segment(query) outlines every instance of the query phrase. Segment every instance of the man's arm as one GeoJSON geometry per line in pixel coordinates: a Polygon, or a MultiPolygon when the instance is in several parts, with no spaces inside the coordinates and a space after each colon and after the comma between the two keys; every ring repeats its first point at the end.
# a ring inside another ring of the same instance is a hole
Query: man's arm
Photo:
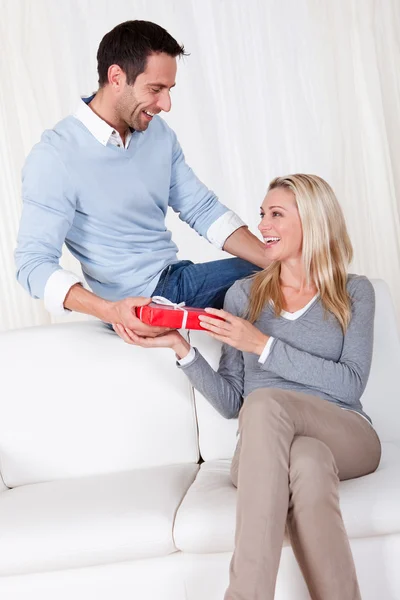
{"type": "MultiPolygon", "coordinates": [[[[15,257],[18,281],[28,292],[33,298],[44,298],[46,283],[52,276],[57,277],[56,272],[60,270],[59,261],[65,237],[73,222],[76,208],[76,196],[67,171],[55,150],[49,143],[41,142],[34,147],[29,155],[23,168],[22,189],[23,207],[19,227],[15,257]]],[[[77,282],[79,278],[70,273],[70,278],[73,283],[77,282]]]]}
{"type": "Polygon", "coordinates": [[[234,231],[225,241],[223,248],[223,250],[231,254],[248,261],[264,269],[271,263],[266,257],[265,246],[254,234],[252,234],[246,226],[242,226],[234,231]]]}
{"type": "Polygon", "coordinates": [[[72,286],[67,293],[64,302],[64,308],[68,310],[77,312],[93,316],[101,320],[110,323],[114,322],[109,318],[111,315],[111,302],[101,298],[88,290],[84,289],[79,283],[72,286]]]}
{"type": "Polygon", "coordinates": [[[85,289],[79,284],[75,284],[69,290],[64,301],[64,308],[73,311],[94,316],[107,323],[116,324],[120,324],[125,328],[132,330],[139,335],[147,337],[154,337],[162,333],[168,329],[165,328],[150,326],[143,323],[135,316],[135,307],[147,305],[151,302],[151,298],[139,297],[133,297],[114,302],[103,299],[91,292],[85,289]]]}
{"type": "Polygon", "coordinates": [[[66,170],[52,146],[47,143],[41,143],[34,147],[27,160],[23,172],[23,206],[15,255],[18,280],[33,298],[43,298],[47,309],[53,314],[62,314],[67,309],[94,316],[108,323],[118,323],[130,328],[144,336],[155,336],[165,329],[151,327],[142,323],[134,314],[134,307],[150,303],[150,298],[130,298],[117,302],[109,302],[84,289],[79,282],[81,278],[59,267],[62,246],[75,216],[76,202],[75,193],[66,170]]]}
{"type": "Polygon", "coordinates": [[[175,212],[179,213],[181,220],[186,222],[201,235],[210,241],[213,245],[263,268],[269,264],[265,256],[265,248],[262,242],[248,230],[246,225],[236,214],[221,203],[213,192],[206,187],[196,176],[185,161],[184,155],[174,132],[170,130],[173,141],[171,182],[169,204],[175,212]]]}

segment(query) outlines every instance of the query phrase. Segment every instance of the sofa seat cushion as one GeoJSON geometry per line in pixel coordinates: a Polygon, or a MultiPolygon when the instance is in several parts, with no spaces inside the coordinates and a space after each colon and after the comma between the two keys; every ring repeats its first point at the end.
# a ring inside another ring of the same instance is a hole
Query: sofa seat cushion
{"type": "MultiPolygon", "coordinates": [[[[236,491],[230,479],[230,460],[214,460],[203,463],[195,481],[188,492],[177,514],[174,531],[175,544],[181,551],[193,553],[206,553],[232,551],[234,546],[236,491]]],[[[340,499],[343,518],[349,538],[362,538],[396,533],[400,533],[400,447],[392,443],[383,444],[382,460],[377,472],[364,477],[340,483],[340,499]]],[[[286,538],[284,545],[288,543],[286,538]]]]}
{"type": "Polygon", "coordinates": [[[28,485],[0,492],[0,576],[89,566],[135,559],[164,556],[176,551],[173,538],[173,527],[176,511],[196,475],[198,464],[156,467],[117,473],[28,485]]]}

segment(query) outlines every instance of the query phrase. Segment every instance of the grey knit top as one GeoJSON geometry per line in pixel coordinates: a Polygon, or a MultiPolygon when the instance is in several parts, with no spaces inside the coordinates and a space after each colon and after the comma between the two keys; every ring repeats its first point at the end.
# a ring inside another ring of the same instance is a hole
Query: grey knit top
{"type": "MultiPolygon", "coordinates": [[[[240,351],[223,343],[219,367],[216,373],[196,348],[194,360],[181,367],[195,388],[199,390],[218,412],[227,418],[236,418],[245,397],[255,389],[271,387],[296,391],[318,396],[343,408],[358,412],[371,421],[363,411],[360,399],[368,379],[372,357],[375,298],[373,286],[365,276],[348,275],[347,287],[352,303],[352,318],[344,336],[337,319],[323,308],[318,296],[296,320],[290,320],[282,316],[276,317],[272,305],[266,305],[259,318],[254,324],[261,332],[274,338],[265,363],[259,363],[259,355],[240,351]]],[[[224,309],[236,316],[243,316],[248,304],[250,290],[252,283],[251,279],[236,281],[226,294],[224,309]]]]}

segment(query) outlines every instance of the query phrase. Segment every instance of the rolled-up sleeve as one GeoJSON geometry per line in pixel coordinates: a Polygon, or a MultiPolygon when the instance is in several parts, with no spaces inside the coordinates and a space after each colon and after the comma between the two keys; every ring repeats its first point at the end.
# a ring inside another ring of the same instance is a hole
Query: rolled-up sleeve
{"type": "Polygon", "coordinates": [[[219,248],[223,247],[225,240],[239,227],[245,225],[241,219],[218,200],[217,196],[200,181],[192,170],[187,164],[182,150],[174,132],[170,130],[172,138],[172,157],[171,178],[169,194],[169,205],[178,214],[180,219],[185,222],[199,234],[207,239],[211,243],[219,248]]]}

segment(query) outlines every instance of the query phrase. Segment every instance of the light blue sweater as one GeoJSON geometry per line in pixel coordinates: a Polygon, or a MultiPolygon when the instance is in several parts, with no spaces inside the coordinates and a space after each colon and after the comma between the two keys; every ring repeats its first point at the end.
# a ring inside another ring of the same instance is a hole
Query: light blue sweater
{"type": "Polygon", "coordinates": [[[175,134],[160,117],[155,115],[146,132],[135,132],[127,149],[101,144],[77,118],[69,116],[56,125],[54,129],[45,131],[40,142],[35,145],[27,159],[23,171],[23,209],[15,255],[18,280],[34,298],[43,298],[46,283],[51,274],[60,268],[59,261],[64,241],[71,252],[81,263],[84,276],[94,293],[106,299],[115,300],[130,296],[151,295],[164,268],[177,260],[177,248],[164,224],[168,205],[186,222],[205,238],[210,225],[228,210],[205,185],[201,183],[186,163],[175,134]]]}

